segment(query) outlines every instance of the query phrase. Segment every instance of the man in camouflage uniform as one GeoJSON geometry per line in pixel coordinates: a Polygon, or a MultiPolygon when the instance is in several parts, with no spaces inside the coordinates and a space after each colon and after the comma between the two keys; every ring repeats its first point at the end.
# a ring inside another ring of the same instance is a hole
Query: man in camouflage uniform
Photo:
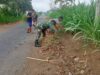
{"type": "MultiPolygon", "coordinates": [[[[48,32],[53,33],[57,32],[59,30],[58,26],[58,22],[57,24],[56,20],[50,20],[50,22],[46,22],[39,24],[38,24],[36,28],[37,28],[37,33],[35,43],[35,47],[40,47],[41,46],[39,40],[42,34],[43,38],[47,35],[46,34],[47,30],[48,32]]],[[[57,19],[62,21],[61,18],[62,20],[62,16],[60,19],[60,17],[57,19]]]]}

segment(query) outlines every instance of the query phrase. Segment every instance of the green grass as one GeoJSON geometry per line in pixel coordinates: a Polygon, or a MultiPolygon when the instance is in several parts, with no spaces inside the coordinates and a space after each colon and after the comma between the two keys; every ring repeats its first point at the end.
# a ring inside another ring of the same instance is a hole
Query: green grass
{"type": "Polygon", "coordinates": [[[49,17],[56,18],[62,15],[63,17],[64,15],[64,20],[62,24],[64,25],[65,31],[68,31],[76,33],[76,34],[75,36],[79,34],[79,33],[83,34],[81,37],[86,40],[89,41],[91,41],[97,44],[99,44],[100,42],[100,25],[94,25],[95,13],[95,2],[92,1],[90,5],[85,5],[84,3],[80,3],[80,4],[68,7],[69,6],[61,8],[60,8],[56,10],[51,12],[47,15],[49,15],[49,17]]]}
{"type": "Polygon", "coordinates": [[[1,9],[0,10],[0,23],[10,23],[18,21],[22,19],[22,16],[20,15],[18,16],[15,12],[11,11],[9,11],[5,8],[1,9]]]}
{"type": "Polygon", "coordinates": [[[0,16],[0,23],[10,23],[15,22],[21,20],[22,17],[18,16],[19,17],[9,16],[0,16]]]}

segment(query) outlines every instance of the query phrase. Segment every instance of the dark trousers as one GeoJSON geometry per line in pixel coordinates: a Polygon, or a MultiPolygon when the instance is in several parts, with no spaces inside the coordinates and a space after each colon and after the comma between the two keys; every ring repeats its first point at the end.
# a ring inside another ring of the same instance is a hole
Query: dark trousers
{"type": "Polygon", "coordinates": [[[40,42],[41,34],[44,38],[46,35],[46,30],[48,29],[45,28],[43,29],[41,29],[37,30],[36,38],[35,43],[35,47],[41,47],[40,42]]]}

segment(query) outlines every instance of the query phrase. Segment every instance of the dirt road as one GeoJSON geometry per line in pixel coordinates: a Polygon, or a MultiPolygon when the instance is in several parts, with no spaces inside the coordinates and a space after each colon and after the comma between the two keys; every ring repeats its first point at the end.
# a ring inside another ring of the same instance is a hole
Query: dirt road
{"type": "MultiPolygon", "coordinates": [[[[25,28],[26,30],[27,25],[22,23],[20,25],[19,23],[15,25],[3,26],[0,27],[0,75],[27,75],[28,70],[32,71],[30,67],[29,66],[30,63],[27,63],[27,61],[26,57],[31,55],[29,54],[32,52],[34,52],[33,56],[36,57],[36,56],[40,57],[42,56],[39,56],[37,48],[34,47],[35,34],[34,32],[30,34],[27,34],[25,28]]],[[[38,68],[36,67],[40,68],[40,67],[37,62],[35,62],[33,66],[35,66],[34,69],[38,68]],[[37,63],[37,67],[36,65],[37,63]]],[[[44,21],[44,17],[41,16],[39,19],[39,23],[41,21],[44,21]]],[[[35,70],[34,72],[31,73],[35,74],[35,70]]],[[[44,63],[43,65],[41,67],[43,67],[44,63]]]]}
{"type": "Polygon", "coordinates": [[[26,56],[28,56],[29,51],[30,53],[30,48],[32,47],[30,47],[33,43],[33,38],[34,40],[33,34],[27,34],[25,30],[26,29],[26,25],[24,24],[19,24],[15,25],[2,27],[0,29],[1,30],[0,33],[0,75],[16,75],[16,73],[18,70],[19,72],[22,67],[24,62],[25,62],[26,58],[26,56]]]}

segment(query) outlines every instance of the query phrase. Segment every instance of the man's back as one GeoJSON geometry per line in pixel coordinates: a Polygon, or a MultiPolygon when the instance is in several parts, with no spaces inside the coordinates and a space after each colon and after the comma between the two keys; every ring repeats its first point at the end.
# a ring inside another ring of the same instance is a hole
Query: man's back
{"type": "Polygon", "coordinates": [[[27,14],[27,21],[31,21],[32,19],[32,14],[33,13],[29,12],[27,14]]]}

